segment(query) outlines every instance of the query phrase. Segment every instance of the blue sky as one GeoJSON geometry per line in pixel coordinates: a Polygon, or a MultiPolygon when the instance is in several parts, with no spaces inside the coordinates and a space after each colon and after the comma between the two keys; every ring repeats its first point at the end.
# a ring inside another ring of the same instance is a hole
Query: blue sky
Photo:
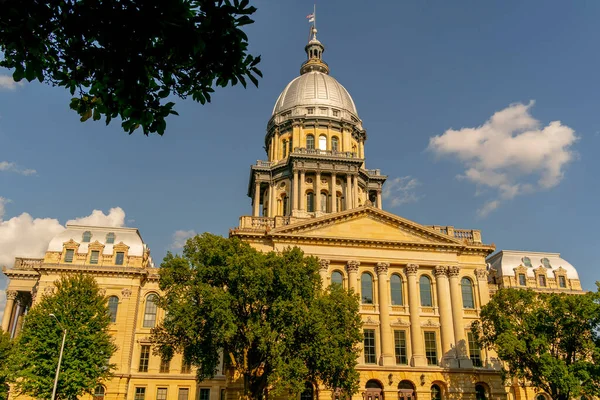
{"type": "MultiPolygon", "coordinates": [[[[569,3],[556,1],[457,1],[449,2],[328,0],[317,3],[319,38],[327,48],[323,56],[335,78],[351,93],[368,134],[366,152],[368,168],[381,168],[392,184],[383,208],[417,222],[481,229],[484,241],[505,249],[559,252],[578,269],[584,289],[594,289],[593,281],[600,280],[596,258],[599,241],[597,234],[600,162],[596,152],[600,145],[600,55],[598,51],[600,3],[592,0],[569,3]],[[464,140],[468,128],[482,141],[474,143],[464,140]],[[525,131],[531,134],[514,139],[525,131]]],[[[263,147],[266,124],[277,96],[289,81],[298,75],[309,30],[305,16],[312,11],[312,1],[257,1],[256,23],[248,28],[252,53],[262,55],[260,88],[220,88],[206,107],[191,101],[176,101],[180,117],[170,116],[165,136],[126,135],[115,122],[108,127],[99,122],[80,123],[76,114],[68,109],[69,93],[37,83],[12,86],[0,77],[0,212],[0,254],[0,265],[15,255],[39,251],[39,244],[26,245],[39,229],[48,232],[71,219],[88,216],[95,208],[109,214],[109,208],[120,207],[127,216],[114,212],[111,216],[139,229],[158,262],[172,246],[176,231],[212,232],[225,235],[252,208],[246,195],[250,164],[265,157],[263,147]]]]}

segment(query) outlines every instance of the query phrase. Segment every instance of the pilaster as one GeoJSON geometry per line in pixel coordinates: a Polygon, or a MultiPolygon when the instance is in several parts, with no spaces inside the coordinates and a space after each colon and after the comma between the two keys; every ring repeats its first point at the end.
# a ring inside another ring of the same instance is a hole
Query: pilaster
{"type": "Polygon", "coordinates": [[[7,300],[5,307],[2,321],[2,325],[1,327],[3,332],[8,332],[10,322],[14,306],[15,300],[19,292],[13,290],[9,290],[6,292],[7,300]]]}

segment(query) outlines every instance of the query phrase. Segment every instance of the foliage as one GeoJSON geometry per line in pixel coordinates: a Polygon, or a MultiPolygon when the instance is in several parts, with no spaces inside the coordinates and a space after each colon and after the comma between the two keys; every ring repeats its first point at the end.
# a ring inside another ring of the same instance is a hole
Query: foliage
{"type": "Polygon", "coordinates": [[[0,329],[0,400],[5,400],[8,398],[7,383],[7,377],[9,362],[10,357],[12,353],[13,344],[10,339],[10,335],[0,329]]]}
{"type": "Polygon", "coordinates": [[[56,294],[42,297],[40,303],[34,305],[25,317],[23,327],[16,344],[17,348],[12,359],[11,379],[15,382],[18,392],[36,398],[50,398],[52,390],[63,334],[62,324],[67,332],[57,391],[56,399],[75,399],[85,393],[89,393],[103,380],[109,377],[114,365],[109,364],[109,359],[116,349],[108,330],[110,321],[106,297],[100,294],[98,285],[92,277],[85,275],[66,276],[55,282],[56,294]],[[53,318],[48,314],[55,314],[60,324],[53,318]]]}
{"type": "Polygon", "coordinates": [[[512,289],[501,289],[494,295],[489,303],[481,309],[481,322],[473,326],[473,332],[481,345],[495,350],[505,365],[504,377],[515,378],[547,393],[555,400],[567,400],[581,395],[596,396],[600,394],[600,297],[598,293],[589,293],[582,295],[547,293],[537,293],[530,290],[512,289]]]}
{"type": "Polygon", "coordinates": [[[168,359],[176,352],[182,353],[185,360],[198,368],[197,377],[201,381],[215,375],[222,349],[226,365],[245,381],[245,396],[258,399],[279,394],[294,396],[303,390],[306,381],[319,382],[330,388],[341,388],[352,394],[357,390],[358,374],[355,369],[358,354],[357,345],[362,339],[357,296],[337,286],[322,291],[317,258],[306,257],[299,248],[288,249],[280,253],[262,253],[236,238],[224,238],[206,233],[188,240],[182,256],[168,253],[160,267],[160,288],[165,292],[159,303],[167,313],[167,317],[153,332],[154,349],[168,359]]]}
{"type": "Polygon", "coordinates": [[[81,121],[105,119],[107,126],[113,118],[121,117],[123,129],[131,134],[141,125],[144,134],[165,132],[167,115],[177,114],[173,109],[174,103],[166,100],[171,94],[183,98],[189,96],[203,104],[211,99],[212,87],[242,84],[245,88],[247,79],[258,85],[257,76],[263,76],[256,66],[261,59],[247,53],[248,38],[240,28],[253,22],[250,16],[257,10],[246,0],[0,0],[0,51],[4,52],[4,60],[0,61],[0,66],[14,69],[13,80],[37,80],[66,88],[74,95],[69,106],[81,116],[81,121]]]}

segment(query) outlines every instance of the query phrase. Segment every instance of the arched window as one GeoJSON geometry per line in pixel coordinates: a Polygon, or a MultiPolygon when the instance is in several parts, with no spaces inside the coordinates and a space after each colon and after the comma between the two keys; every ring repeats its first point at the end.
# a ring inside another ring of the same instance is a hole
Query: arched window
{"type": "Polygon", "coordinates": [[[373,280],[372,276],[368,273],[363,273],[361,276],[361,296],[363,304],[373,304],[373,280]]]}
{"type": "Polygon", "coordinates": [[[332,285],[335,284],[342,286],[343,286],[343,277],[342,273],[338,271],[334,271],[331,276],[331,283],[332,285]]]}
{"type": "Polygon", "coordinates": [[[338,138],[334,136],[331,140],[331,150],[335,152],[339,150],[339,140],[338,138]]]}
{"type": "Polygon", "coordinates": [[[306,148],[309,149],[315,149],[315,139],[313,135],[307,135],[306,138],[306,148]]]}
{"type": "Polygon", "coordinates": [[[473,309],[475,308],[473,292],[473,288],[471,280],[465,277],[461,281],[461,287],[463,304],[463,308],[468,309],[473,309]]]}
{"type": "Polygon", "coordinates": [[[117,315],[119,299],[115,296],[110,296],[108,302],[108,307],[110,318],[110,322],[115,324],[117,315]]]}
{"type": "Polygon", "coordinates": [[[101,385],[97,385],[94,391],[93,398],[93,400],[104,400],[105,396],[105,388],[101,385]]]}
{"type": "Polygon", "coordinates": [[[314,390],[313,386],[311,382],[306,382],[304,391],[301,394],[300,399],[303,400],[313,400],[314,398],[314,390]]]}
{"type": "Polygon", "coordinates": [[[422,275],[420,278],[420,294],[421,306],[426,307],[432,307],[432,298],[431,281],[428,276],[422,275]]]}
{"type": "Polygon", "coordinates": [[[329,207],[328,206],[328,197],[326,192],[321,192],[320,197],[320,204],[321,212],[328,212],[329,207]]]}
{"type": "Polygon", "coordinates": [[[319,150],[327,150],[327,137],[324,135],[320,135],[319,138],[319,150]]]}
{"type": "Polygon", "coordinates": [[[287,140],[283,140],[282,143],[282,156],[283,158],[287,157],[287,156],[288,144],[287,146],[288,141],[287,140]]]}
{"type": "Polygon", "coordinates": [[[415,387],[414,386],[411,381],[406,380],[404,380],[399,383],[398,388],[398,396],[399,400],[413,400],[414,398],[415,387]]]}
{"type": "Polygon", "coordinates": [[[315,204],[314,193],[312,192],[308,192],[306,195],[307,207],[307,211],[310,212],[314,212],[315,210],[315,204]]]}
{"type": "Polygon", "coordinates": [[[403,303],[402,285],[402,281],[401,277],[397,274],[392,274],[390,279],[391,301],[391,305],[402,305],[403,303]]]}
{"type": "Polygon", "coordinates": [[[476,398],[476,400],[487,400],[487,396],[486,389],[483,385],[479,384],[475,386],[476,398]]]}
{"type": "Polygon", "coordinates": [[[82,242],[85,243],[90,242],[91,240],[92,235],[90,231],[85,231],[82,236],[82,242]]]}
{"type": "Polygon", "coordinates": [[[431,399],[434,400],[442,400],[442,392],[440,388],[437,384],[435,384],[431,386],[431,399]]]}
{"type": "Polygon", "coordinates": [[[150,294],[146,299],[146,303],[145,308],[143,326],[145,328],[154,328],[156,324],[157,307],[156,302],[157,299],[155,294],[150,294]]]}
{"type": "Polygon", "coordinates": [[[282,197],[282,215],[284,215],[284,216],[289,214],[289,199],[287,195],[285,193],[282,197]]]}
{"type": "Polygon", "coordinates": [[[365,391],[364,400],[382,400],[383,396],[382,395],[383,388],[381,384],[377,381],[373,379],[372,379],[368,381],[367,382],[365,386],[365,391]]]}
{"type": "Polygon", "coordinates": [[[114,244],[115,240],[115,233],[113,232],[109,232],[106,237],[106,244],[114,244]]]}

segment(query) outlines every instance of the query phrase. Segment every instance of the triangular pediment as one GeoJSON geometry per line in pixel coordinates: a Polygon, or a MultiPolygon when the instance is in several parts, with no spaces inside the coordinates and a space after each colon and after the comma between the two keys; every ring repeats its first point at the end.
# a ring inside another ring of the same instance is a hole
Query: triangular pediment
{"type": "Polygon", "coordinates": [[[290,225],[277,228],[269,232],[273,236],[300,236],[313,239],[342,239],[357,241],[378,241],[425,244],[463,245],[456,239],[414,222],[373,207],[363,207],[308,220],[304,220],[290,225]]]}

